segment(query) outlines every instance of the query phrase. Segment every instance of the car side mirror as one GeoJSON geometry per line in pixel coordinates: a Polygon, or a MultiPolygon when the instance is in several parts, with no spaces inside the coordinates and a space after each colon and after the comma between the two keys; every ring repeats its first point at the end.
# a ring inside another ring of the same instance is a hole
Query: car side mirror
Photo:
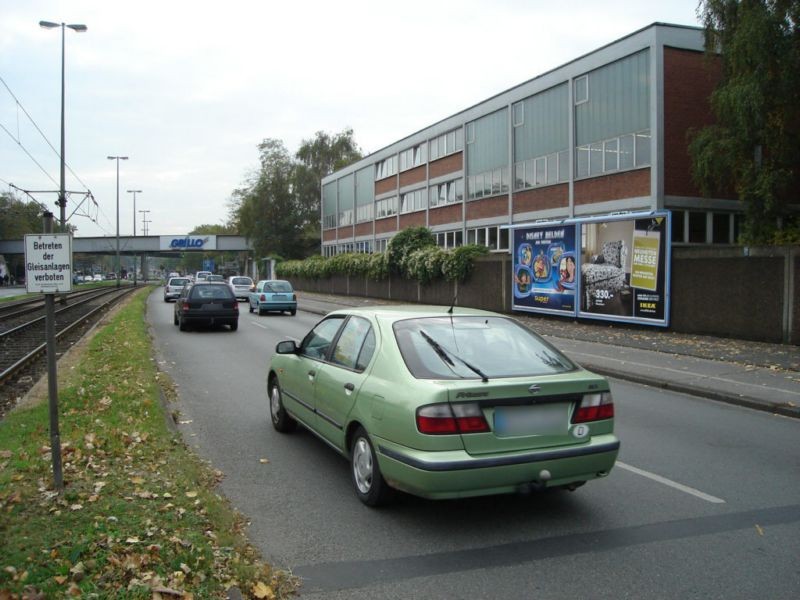
{"type": "Polygon", "coordinates": [[[298,352],[298,348],[294,340],[287,340],[286,341],[282,341],[277,344],[276,349],[276,354],[295,354],[298,352]]]}

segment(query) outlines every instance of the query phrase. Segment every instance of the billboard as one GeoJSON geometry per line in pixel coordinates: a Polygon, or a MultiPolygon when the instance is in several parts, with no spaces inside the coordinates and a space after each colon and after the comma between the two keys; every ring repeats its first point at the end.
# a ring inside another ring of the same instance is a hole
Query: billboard
{"type": "Polygon", "coordinates": [[[540,312],[574,315],[576,311],[577,267],[578,259],[575,246],[576,228],[574,224],[543,226],[514,230],[513,283],[513,308],[524,309],[535,309],[540,312]]]}
{"type": "Polygon", "coordinates": [[[197,234],[199,235],[188,235],[160,236],[159,241],[159,250],[191,251],[203,251],[216,250],[217,235],[197,234]]]}
{"type": "Polygon", "coordinates": [[[512,309],[663,326],[669,323],[670,216],[668,212],[648,212],[568,219],[558,222],[537,223],[513,227],[512,267],[512,309]]]}

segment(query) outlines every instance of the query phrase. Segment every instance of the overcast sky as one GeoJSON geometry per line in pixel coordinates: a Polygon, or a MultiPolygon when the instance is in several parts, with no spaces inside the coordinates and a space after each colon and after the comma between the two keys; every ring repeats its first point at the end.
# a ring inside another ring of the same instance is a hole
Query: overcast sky
{"type": "MultiPolygon", "coordinates": [[[[58,150],[60,137],[61,31],[39,28],[39,20],[86,24],[86,34],[66,30],[66,138],[67,190],[91,190],[100,208],[94,223],[81,208],[70,219],[80,237],[116,234],[116,164],[108,155],[128,155],[130,160],[120,162],[120,234],[133,233],[133,195],[126,190],[138,189],[136,210],[148,210],[150,235],[186,233],[197,224],[226,222],[230,195],[258,164],[257,144],[266,138],[282,139],[291,154],[318,130],[335,133],[349,127],[365,155],[494,95],[657,21],[697,26],[697,0],[565,0],[446,0],[359,1],[247,0],[0,0],[0,190],[9,191],[9,182],[27,190],[58,190],[59,168],[58,150]]],[[[80,193],[69,197],[67,217],[79,206],[80,193]]],[[[53,207],[57,195],[40,193],[35,198],[53,207]]],[[[137,214],[136,232],[142,234],[142,214],[137,214]]]]}

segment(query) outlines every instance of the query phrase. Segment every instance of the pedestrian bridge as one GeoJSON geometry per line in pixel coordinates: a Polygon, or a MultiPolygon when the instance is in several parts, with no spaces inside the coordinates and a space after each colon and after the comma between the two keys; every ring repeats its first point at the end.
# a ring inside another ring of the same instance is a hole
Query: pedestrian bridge
{"type": "MultiPolygon", "coordinates": [[[[252,251],[253,247],[244,236],[232,235],[215,235],[196,234],[192,235],[129,236],[81,237],[73,237],[73,254],[83,253],[88,254],[116,254],[117,250],[124,255],[172,255],[183,252],[221,252],[252,251]]],[[[0,240],[0,255],[24,254],[24,240],[0,240]]]]}

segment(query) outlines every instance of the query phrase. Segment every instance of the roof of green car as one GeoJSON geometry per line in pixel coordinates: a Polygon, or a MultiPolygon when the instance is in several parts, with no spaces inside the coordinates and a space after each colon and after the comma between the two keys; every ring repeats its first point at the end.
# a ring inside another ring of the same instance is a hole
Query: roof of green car
{"type": "MultiPolygon", "coordinates": [[[[365,316],[373,316],[379,319],[393,321],[409,318],[422,317],[436,317],[449,316],[450,306],[424,305],[375,305],[360,307],[350,307],[333,311],[328,314],[353,314],[365,316]]],[[[488,316],[503,317],[504,315],[485,310],[454,306],[452,312],[452,316],[488,316]]]]}

